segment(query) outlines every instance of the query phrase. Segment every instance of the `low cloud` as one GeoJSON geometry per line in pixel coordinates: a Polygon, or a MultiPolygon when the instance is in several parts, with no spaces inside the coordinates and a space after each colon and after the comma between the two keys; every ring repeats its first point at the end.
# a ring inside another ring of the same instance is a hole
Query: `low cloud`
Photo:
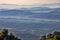
{"type": "Polygon", "coordinates": [[[10,19],[8,20],[12,19],[10,20],[13,21],[11,20],[16,21],[27,22],[60,22],[60,20],[54,19],[50,19],[38,18],[28,17],[24,17],[12,16],[0,16],[0,19],[10,19]]]}

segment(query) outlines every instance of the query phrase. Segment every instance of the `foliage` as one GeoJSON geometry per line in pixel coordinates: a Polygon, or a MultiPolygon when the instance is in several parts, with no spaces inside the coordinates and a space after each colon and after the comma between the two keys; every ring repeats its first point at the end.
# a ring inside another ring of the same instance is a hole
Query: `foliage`
{"type": "Polygon", "coordinates": [[[3,29],[1,33],[0,34],[0,40],[22,40],[17,37],[15,37],[11,32],[8,36],[8,29],[3,29]]]}
{"type": "Polygon", "coordinates": [[[47,36],[42,36],[40,40],[60,40],[60,32],[55,31],[55,32],[51,34],[50,32],[47,36]]]}

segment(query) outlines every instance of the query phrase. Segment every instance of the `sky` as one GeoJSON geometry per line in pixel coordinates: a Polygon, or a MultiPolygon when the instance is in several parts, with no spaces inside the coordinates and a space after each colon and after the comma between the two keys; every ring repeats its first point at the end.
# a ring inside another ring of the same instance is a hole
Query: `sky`
{"type": "Polygon", "coordinates": [[[29,5],[40,4],[49,4],[60,3],[60,0],[0,0],[0,4],[12,4],[23,5],[29,5]]]}

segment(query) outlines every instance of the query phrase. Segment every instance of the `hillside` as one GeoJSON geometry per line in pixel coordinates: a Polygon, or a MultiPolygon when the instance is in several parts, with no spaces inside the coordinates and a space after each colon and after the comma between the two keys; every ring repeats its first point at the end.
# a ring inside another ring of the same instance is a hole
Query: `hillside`
{"type": "Polygon", "coordinates": [[[42,36],[40,40],[60,40],[60,32],[55,31],[54,33],[49,33],[48,35],[44,36],[42,36]]]}
{"type": "Polygon", "coordinates": [[[7,29],[3,29],[1,33],[0,31],[0,40],[22,40],[20,39],[12,34],[13,33],[9,33],[7,29]]]}

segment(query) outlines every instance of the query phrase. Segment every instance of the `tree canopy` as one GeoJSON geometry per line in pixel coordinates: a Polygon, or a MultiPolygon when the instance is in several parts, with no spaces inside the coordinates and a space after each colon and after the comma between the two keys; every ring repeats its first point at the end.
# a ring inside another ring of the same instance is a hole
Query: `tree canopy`
{"type": "Polygon", "coordinates": [[[50,32],[49,34],[45,36],[41,36],[41,39],[39,40],[60,40],[60,32],[55,31],[55,32],[51,34],[50,32]]]}
{"type": "Polygon", "coordinates": [[[8,33],[8,29],[3,29],[1,33],[0,31],[0,40],[22,40],[17,37],[15,37],[11,32],[8,36],[9,31],[8,33]]]}

